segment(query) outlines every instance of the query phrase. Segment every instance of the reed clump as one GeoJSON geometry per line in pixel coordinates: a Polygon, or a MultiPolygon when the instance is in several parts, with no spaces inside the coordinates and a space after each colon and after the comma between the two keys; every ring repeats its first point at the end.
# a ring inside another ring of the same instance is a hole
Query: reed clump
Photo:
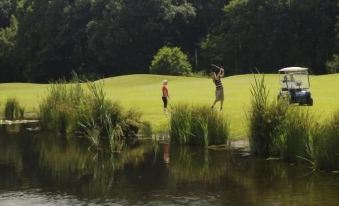
{"type": "Polygon", "coordinates": [[[72,133],[77,127],[78,111],[80,111],[82,105],[85,97],[85,93],[80,83],[81,82],[74,82],[70,84],[63,80],[61,80],[51,84],[48,89],[47,94],[43,99],[39,106],[39,115],[43,128],[53,131],[65,134],[68,133],[72,133]]]}
{"type": "Polygon", "coordinates": [[[293,162],[300,158],[309,159],[310,157],[307,147],[311,141],[317,129],[317,124],[314,117],[309,112],[307,109],[291,106],[286,100],[276,101],[269,101],[269,92],[265,84],[265,78],[263,75],[258,77],[254,76],[254,82],[251,87],[252,100],[251,101],[251,108],[249,116],[249,134],[250,146],[252,153],[263,157],[274,156],[278,156],[286,160],[293,162]]]}
{"type": "Polygon", "coordinates": [[[230,138],[229,125],[227,119],[223,115],[223,114],[216,111],[207,106],[193,105],[182,104],[178,104],[173,107],[171,111],[170,128],[170,132],[171,140],[174,144],[183,145],[200,145],[206,147],[210,145],[222,144],[226,144],[230,138]]]}
{"type": "Polygon", "coordinates": [[[251,109],[249,115],[249,134],[250,146],[252,153],[264,157],[273,156],[277,156],[290,162],[295,162],[299,160],[305,161],[311,164],[314,169],[333,170],[339,170],[339,111],[337,111],[327,123],[320,124],[315,117],[311,114],[307,108],[290,106],[286,101],[269,101],[269,94],[265,84],[265,80],[264,76],[260,76],[259,78],[255,77],[251,89],[252,98],[251,105],[251,109]]]}
{"type": "Polygon", "coordinates": [[[329,170],[327,171],[339,170],[339,111],[338,109],[326,123],[320,126],[318,130],[314,133],[312,141],[309,142],[307,146],[310,158],[313,162],[314,166],[322,170],[329,170]]]}
{"type": "Polygon", "coordinates": [[[251,105],[251,109],[248,117],[249,121],[249,138],[250,146],[252,153],[262,156],[278,155],[279,153],[278,145],[280,137],[280,135],[284,128],[283,123],[286,118],[287,105],[286,102],[269,102],[269,93],[267,88],[265,84],[265,76],[258,77],[254,76],[254,82],[251,86],[251,90],[250,91],[252,96],[251,105]]]}
{"type": "Polygon", "coordinates": [[[15,98],[8,98],[6,101],[4,109],[4,113],[5,119],[10,120],[23,119],[24,117],[25,108],[21,106],[20,107],[19,101],[15,98]]]}
{"type": "Polygon", "coordinates": [[[301,159],[307,160],[311,159],[311,157],[307,146],[312,142],[314,137],[319,131],[319,125],[312,114],[307,109],[296,107],[289,107],[286,113],[285,119],[281,123],[283,129],[281,130],[280,134],[280,138],[277,144],[281,157],[286,160],[290,162],[295,162],[301,159]]]}
{"type": "Polygon", "coordinates": [[[118,103],[108,100],[103,89],[103,83],[82,82],[77,80],[69,84],[64,81],[60,81],[51,85],[48,92],[40,105],[40,117],[43,128],[65,134],[76,135],[86,138],[91,144],[95,148],[99,149],[104,148],[108,148],[113,152],[120,152],[126,144],[130,144],[135,143],[141,122],[141,114],[133,110],[125,111],[118,103]]]}

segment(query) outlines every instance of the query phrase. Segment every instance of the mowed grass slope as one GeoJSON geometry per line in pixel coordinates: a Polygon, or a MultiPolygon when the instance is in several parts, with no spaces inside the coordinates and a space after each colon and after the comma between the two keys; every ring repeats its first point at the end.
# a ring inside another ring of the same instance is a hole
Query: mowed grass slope
{"type": "MultiPolygon", "coordinates": [[[[109,99],[119,101],[125,108],[134,108],[141,111],[144,119],[151,122],[154,128],[158,131],[167,127],[169,116],[164,114],[162,109],[161,92],[161,82],[165,79],[169,80],[170,106],[177,103],[202,104],[212,105],[214,98],[215,87],[211,79],[206,78],[188,77],[163,76],[159,75],[128,75],[99,80],[104,82],[106,92],[109,99]]],[[[250,87],[253,80],[253,74],[240,75],[223,78],[223,82],[225,90],[225,100],[223,113],[230,121],[232,138],[246,138],[248,124],[246,116],[250,108],[250,87]]],[[[311,86],[314,103],[314,107],[302,107],[310,110],[320,119],[324,119],[330,116],[331,113],[339,108],[339,73],[333,75],[311,76],[311,86]]],[[[48,84],[19,84],[0,84],[0,104],[1,112],[7,97],[16,97],[26,108],[26,112],[34,112],[38,111],[38,104],[47,90],[48,84]]],[[[272,100],[276,98],[279,88],[278,75],[274,75],[270,74],[265,76],[272,100]]]]}

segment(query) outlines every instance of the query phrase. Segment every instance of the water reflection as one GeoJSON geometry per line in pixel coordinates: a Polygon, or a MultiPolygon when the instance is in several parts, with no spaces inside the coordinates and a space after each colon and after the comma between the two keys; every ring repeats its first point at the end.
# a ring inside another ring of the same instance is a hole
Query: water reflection
{"type": "Polygon", "coordinates": [[[134,167],[143,162],[146,153],[150,152],[152,147],[147,145],[128,149],[124,151],[119,155],[106,153],[103,151],[92,152],[87,149],[89,145],[84,145],[77,139],[66,140],[57,136],[58,137],[39,138],[39,141],[35,144],[39,153],[38,159],[39,161],[39,170],[43,173],[46,178],[46,186],[53,185],[59,190],[62,188],[73,194],[79,194],[87,198],[96,198],[102,196],[106,196],[118,180],[117,176],[117,172],[122,170],[127,166],[134,167]],[[75,187],[70,187],[73,183],[75,187]]]}
{"type": "Polygon", "coordinates": [[[206,149],[202,149],[186,147],[180,148],[173,148],[171,152],[171,160],[170,171],[172,176],[181,181],[192,182],[218,183],[226,176],[229,170],[231,162],[230,163],[229,155],[225,154],[225,152],[220,152],[210,151],[206,149]]]}
{"type": "Polygon", "coordinates": [[[324,173],[316,173],[308,174],[310,170],[306,166],[291,165],[278,161],[268,161],[247,156],[235,151],[217,151],[187,147],[179,148],[164,142],[159,144],[149,141],[142,142],[134,148],[130,148],[119,155],[111,155],[101,151],[95,152],[88,150],[88,145],[77,139],[67,139],[61,136],[39,133],[30,133],[24,132],[4,134],[4,128],[0,136],[0,203],[17,204],[25,203],[34,205],[36,197],[42,204],[50,205],[97,204],[138,205],[262,205],[337,205],[339,200],[339,175],[324,173]]]}
{"type": "Polygon", "coordinates": [[[170,160],[170,143],[164,143],[162,144],[163,146],[163,155],[164,163],[169,164],[170,160]]]}

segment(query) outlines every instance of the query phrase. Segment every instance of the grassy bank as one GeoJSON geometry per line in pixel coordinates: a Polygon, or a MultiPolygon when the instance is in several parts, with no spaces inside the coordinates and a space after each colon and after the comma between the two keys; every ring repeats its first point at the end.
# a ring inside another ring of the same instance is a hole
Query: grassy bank
{"type": "MultiPolygon", "coordinates": [[[[128,75],[99,80],[104,82],[104,88],[108,99],[115,100],[121,103],[124,107],[138,109],[143,112],[143,116],[145,120],[150,121],[155,129],[159,130],[167,125],[169,118],[167,115],[163,114],[161,98],[161,81],[165,79],[169,80],[170,104],[179,103],[192,103],[211,104],[214,97],[214,86],[211,80],[206,78],[164,76],[156,75],[128,75]]],[[[227,77],[222,80],[225,88],[225,103],[223,112],[227,117],[230,123],[231,133],[231,138],[246,138],[247,130],[246,117],[246,113],[250,108],[250,86],[253,81],[252,74],[227,77]]],[[[331,75],[311,76],[311,87],[314,100],[314,106],[310,108],[310,112],[314,112],[318,116],[324,119],[330,117],[333,112],[339,107],[339,92],[335,90],[339,87],[339,74],[331,75]]],[[[44,94],[47,90],[47,84],[32,84],[12,83],[10,84],[0,84],[0,106],[3,107],[5,102],[8,97],[16,97],[20,103],[25,107],[25,112],[36,112],[38,109],[38,104],[44,94]]],[[[279,86],[278,75],[266,75],[266,82],[270,91],[270,98],[276,98],[279,86]]],[[[0,111],[4,111],[2,107],[0,111]]]]}

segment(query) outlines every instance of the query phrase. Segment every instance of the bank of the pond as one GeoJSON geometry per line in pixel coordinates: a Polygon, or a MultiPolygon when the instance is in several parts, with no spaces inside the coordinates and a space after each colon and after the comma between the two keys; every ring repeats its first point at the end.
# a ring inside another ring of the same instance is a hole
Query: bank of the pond
{"type": "MultiPolygon", "coordinates": [[[[181,102],[191,104],[203,104],[207,105],[211,104],[214,98],[214,86],[211,80],[207,78],[185,77],[154,75],[126,75],[99,80],[104,82],[104,88],[108,99],[120,102],[123,107],[128,108],[134,108],[140,110],[143,114],[143,118],[152,123],[154,131],[160,131],[168,127],[169,115],[165,115],[162,110],[161,93],[161,80],[166,79],[169,81],[170,105],[181,102]]],[[[253,80],[253,74],[240,75],[223,78],[223,82],[225,90],[225,102],[223,114],[227,117],[230,123],[231,138],[236,139],[245,139],[247,136],[247,122],[246,113],[250,108],[250,85],[253,80]]],[[[339,106],[339,93],[336,91],[339,86],[339,74],[329,75],[311,76],[311,85],[312,95],[314,99],[314,106],[308,109],[312,112],[321,119],[327,119],[339,106]]],[[[16,97],[21,105],[25,106],[25,113],[34,113],[38,111],[38,104],[47,91],[48,84],[36,84],[11,83],[7,84],[0,84],[0,113],[2,113],[5,102],[8,97],[16,97]]],[[[266,75],[266,81],[270,92],[270,98],[275,99],[279,88],[278,75],[266,75]]]]}

